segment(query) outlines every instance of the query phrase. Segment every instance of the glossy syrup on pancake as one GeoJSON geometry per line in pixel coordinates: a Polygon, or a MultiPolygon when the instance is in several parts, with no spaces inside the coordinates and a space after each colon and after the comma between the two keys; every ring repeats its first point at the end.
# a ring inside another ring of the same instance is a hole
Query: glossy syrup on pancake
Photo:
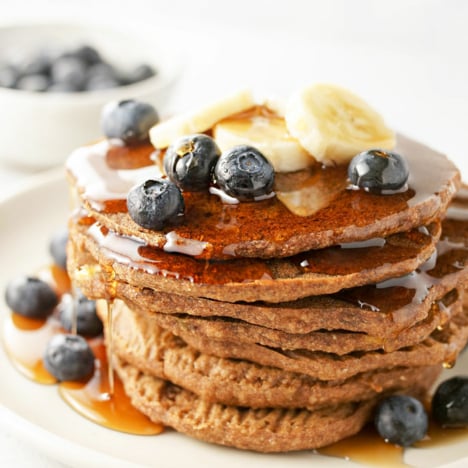
{"type": "Polygon", "coordinates": [[[205,249],[194,256],[224,260],[236,256],[259,257],[289,256],[299,252],[345,242],[350,242],[410,229],[432,221],[440,216],[459,185],[459,171],[442,155],[400,135],[396,150],[405,155],[410,168],[409,189],[403,192],[383,196],[348,188],[346,165],[325,167],[318,165],[297,173],[277,174],[275,190],[278,196],[262,201],[232,205],[223,203],[218,197],[207,192],[184,192],[186,210],[184,220],[176,226],[169,226],[162,232],[152,232],[139,227],[126,214],[126,195],[132,186],[147,179],[161,176],[160,169],[152,162],[153,147],[141,145],[137,148],[117,146],[104,142],[77,150],[68,160],[67,167],[72,180],[85,204],[106,226],[111,227],[105,220],[113,220],[120,227],[122,234],[137,235],[151,245],[164,248],[168,234],[175,233],[179,239],[206,243],[205,249]],[[317,199],[326,197],[327,202],[317,207],[317,199]],[[289,210],[281,200],[287,199],[289,210]],[[314,187],[314,197],[308,193],[314,187]],[[304,211],[308,216],[297,215],[304,211]]]}
{"type": "MultiPolygon", "coordinates": [[[[393,279],[373,285],[369,285],[342,291],[337,295],[343,299],[356,304],[363,308],[369,308],[373,310],[384,311],[390,308],[394,310],[398,305],[403,305],[409,301],[418,303],[422,302],[432,287],[440,282],[444,276],[455,274],[466,267],[468,260],[468,203],[463,205],[459,198],[455,198],[453,205],[458,207],[455,219],[449,208],[446,219],[442,222],[443,234],[437,245],[437,252],[415,271],[403,277],[393,279]],[[390,293],[392,300],[388,301],[390,293]]],[[[393,313],[393,321],[406,321],[407,317],[393,313]]]]}
{"type": "MultiPolygon", "coordinates": [[[[108,259],[108,263],[117,262],[120,268],[128,268],[132,271],[140,271],[148,274],[147,278],[154,282],[158,276],[175,280],[180,287],[181,281],[201,286],[224,285],[238,283],[244,294],[249,282],[254,282],[257,295],[262,284],[282,279],[273,280],[275,263],[259,259],[238,259],[226,262],[203,261],[184,255],[170,254],[156,248],[150,247],[140,240],[117,234],[94,222],[88,229],[85,238],[99,250],[99,254],[108,259]]],[[[379,283],[343,290],[337,293],[337,297],[357,305],[362,308],[391,313],[413,302],[417,304],[423,302],[431,288],[443,279],[444,284],[449,283],[445,292],[454,288],[468,259],[468,254],[465,246],[466,238],[459,240],[453,239],[444,233],[443,238],[437,245],[438,255],[434,254],[415,270],[404,276],[383,281],[379,283]]],[[[291,260],[295,273],[319,272],[324,275],[357,272],[370,268],[377,268],[382,261],[388,261],[392,256],[386,251],[386,243],[380,240],[379,244],[367,249],[360,244],[347,248],[330,248],[323,251],[313,251],[309,254],[300,254],[291,260]],[[350,265],[352,259],[357,260],[350,265]]],[[[394,314],[393,320],[402,324],[411,322],[409,317],[394,314]]],[[[425,230],[414,232],[416,240],[423,241],[427,235],[425,230]]],[[[451,220],[444,220],[444,226],[455,222],[451,220]]],[[[408,254],[408,248],[402,247],[403,253],[408,254]]],[[[141,282],[140,286],[152,287],[141,282]]],[[[400,252],[396,249],[397,259],[400,252]]],[[[454,227],[459,231],[461,227],[454,227]]]]}
{"type": "MultiPolygon", "coordinates": [[[[90,224],[88,234],[110,255],[134,268],[140,268],[152,274],[159,274],[180,279],[185,279],[193,283],[222,284],[233,282],[246,282],[264,279],[273,279],[275,276],[272,270],[275,266],[273,261],[258,259],[237,258],[229,261],[207,261],[195,259],[189,256],[173,254],[148,245],[143,241],[135,237],[121,235],[96,222],[85,212],[80,212],[75,218],[80,225],[90,224]]],[[[286,259],[297,274],[316,273],[326,275],[342,275],[360,272],[364,269],[373,269],[385,263],[392,264],[416,256],[423,245],[429,245],[439,234],[438,226],[434,225],[427,229],[418,229],[405,234],[404,242],[397,243],[383,238],[375,238],[363,242],[347,244],[303,253],[286,259]]]]}

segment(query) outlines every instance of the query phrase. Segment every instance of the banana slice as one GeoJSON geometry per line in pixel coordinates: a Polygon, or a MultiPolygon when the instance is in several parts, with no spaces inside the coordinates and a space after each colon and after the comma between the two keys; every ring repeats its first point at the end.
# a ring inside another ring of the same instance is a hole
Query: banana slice
{"type": "Polygon", "coordinates": [[[203,132],[212,128],[214,124],[229,116],[246,110],[254,106],[255,102],[252,94],[250,90],[243,90],[191,112],[163,121],[150,129],[150,139],[153,145],[157,148],[165,148],[171,145],[175,140],[184,135],[203,132]]]}
{"type": "Polygon", "coordinates": [[[393,131],[386,126],[381,116],[360,98],[345,89],[334,85],[324,84],[316,84],[304,89],[290,99],[285,115],[286,125],[291,135],[296,138],[307,151],[324,164],[345,163],[360,152],[374,148],[392,149],[395,144],[395,137],[393,131]]]}
{"type": "Polygon", "coordinates": [[[258,107],[253,110],[224,120],[214,126],[213,135],[222,152],[238,145],[248,145],[256,147],[272,164],[276,172],[291,172],[303,169],[313,164],[314,160],[294,138],[288,133],[284,119],[273,113],[264,107],[258,107]]]}

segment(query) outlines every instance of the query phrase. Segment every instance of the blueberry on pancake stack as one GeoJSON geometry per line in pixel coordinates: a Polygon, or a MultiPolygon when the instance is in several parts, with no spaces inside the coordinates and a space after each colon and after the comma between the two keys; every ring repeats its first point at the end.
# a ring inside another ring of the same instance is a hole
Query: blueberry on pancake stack
{"type": "Polygon", "coordinates": [[[320,84],[303,89],[282,106],[254,101],[250,92],[243,91],[183,115],[159,122],[156,112],[147,104],[131,101],[110,104],[103,114],[104,141],[75,150],[66,164],[76,206],[69,222],[68,269],[73,281],[89,298],[98,299],[115,369],[135,407],[156,420],[201,440],[257,451],[274,452],[318,448],[358,432],[369,419],[380,400],[395,393],[423,398],[443,368],[452,364],[468,339],[468,317],[463,309],[463,290],[467,275],[468,218],[462,192],[452,201],[460,185],[459,171],[445,156],[388,129],[379,115],[357,96],[336,86],[320,84]]]}

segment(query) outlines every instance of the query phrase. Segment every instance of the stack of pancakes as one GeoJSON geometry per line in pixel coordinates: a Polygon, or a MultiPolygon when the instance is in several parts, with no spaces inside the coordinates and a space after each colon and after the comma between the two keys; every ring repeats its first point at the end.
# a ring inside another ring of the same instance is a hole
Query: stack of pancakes
{"type": "Polygon", "coordinates": [[[134,406],[151,418],[204,441],[264,452],[289,451],[321,447],[358,432],[369,419],[378,400],[394,392],[424,397],[444,367],[453,364],[468,338],[468,313],[463,310],[463,289],[468,276],[468,218],[462,194],[447,219],[445,215],[459,184],[459,172],[444,156],[401,136],[397,150],[407,155],[411,173],[408,191],[390,195],[378,195],[346,189],[346,170],[315,168],[277,180],[277,197],[259,202],[226,205],[215,194],[185,193],[186,215],[181,224],[156,233],[134,224],[125,209],[125,186],[134,170],[142,178],[158,177],[158,168],[150,162],[151,145],[139,147],[134,166],[118,157],[112,162],[112,146],[102,143],[78,150],[68,161],[69,179],[79,206],[71,216],[68,268],[73,281],[89,298],[104,299],[110,306],[100,308],[108,341],[112,337],[112,361],[134,406]],[[315,180],[325,172],[321,196],[328,204],[301,217],[289,204],[298,197],[307,209],[308,181],[315,180]]]}

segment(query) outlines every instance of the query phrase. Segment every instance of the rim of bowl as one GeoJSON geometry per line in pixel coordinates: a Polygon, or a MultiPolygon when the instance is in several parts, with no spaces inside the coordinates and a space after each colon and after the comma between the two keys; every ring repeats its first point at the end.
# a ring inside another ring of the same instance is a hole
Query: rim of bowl
{"type": "MultiPolygon", "coordinates": [[[[183,59],[181,50],[175,47],[170,52],[166,52],[161,62],[145,59],[145,63],[149,62],[158,69],[158,73],[154,76],[131,84],[100,90],[69,92],[55,92],[51,93],[22,90],[12,88],[0,87],[0,96],[7,95],[12,97],[42,100],[66,100],[83,102],[100,101],[104,96],[108,101],[118,97],[123,94],[128,95],[133,93],[135,97],[152,92],[157,92],[166,88],[177,80],[181,74],[183,65],[183,59]],[[171,59],[167,60],[170,55],[171,59]]],[[[11,30],[27,30],[53,28],[82,30],[85,38],[88,32],[90,36],[94,31],[132,38],[136,42],[140,41],[145,44],[156,44],[158,38],[132,29],[127,30],[122,28],[96,23],[86,24],[80,21],[30,21],[26,22],[11,22],[0,26],[0,35],[11,30]]],[[[161,46],[155,46],[156,53],[161,50],[161,46]]]]}

